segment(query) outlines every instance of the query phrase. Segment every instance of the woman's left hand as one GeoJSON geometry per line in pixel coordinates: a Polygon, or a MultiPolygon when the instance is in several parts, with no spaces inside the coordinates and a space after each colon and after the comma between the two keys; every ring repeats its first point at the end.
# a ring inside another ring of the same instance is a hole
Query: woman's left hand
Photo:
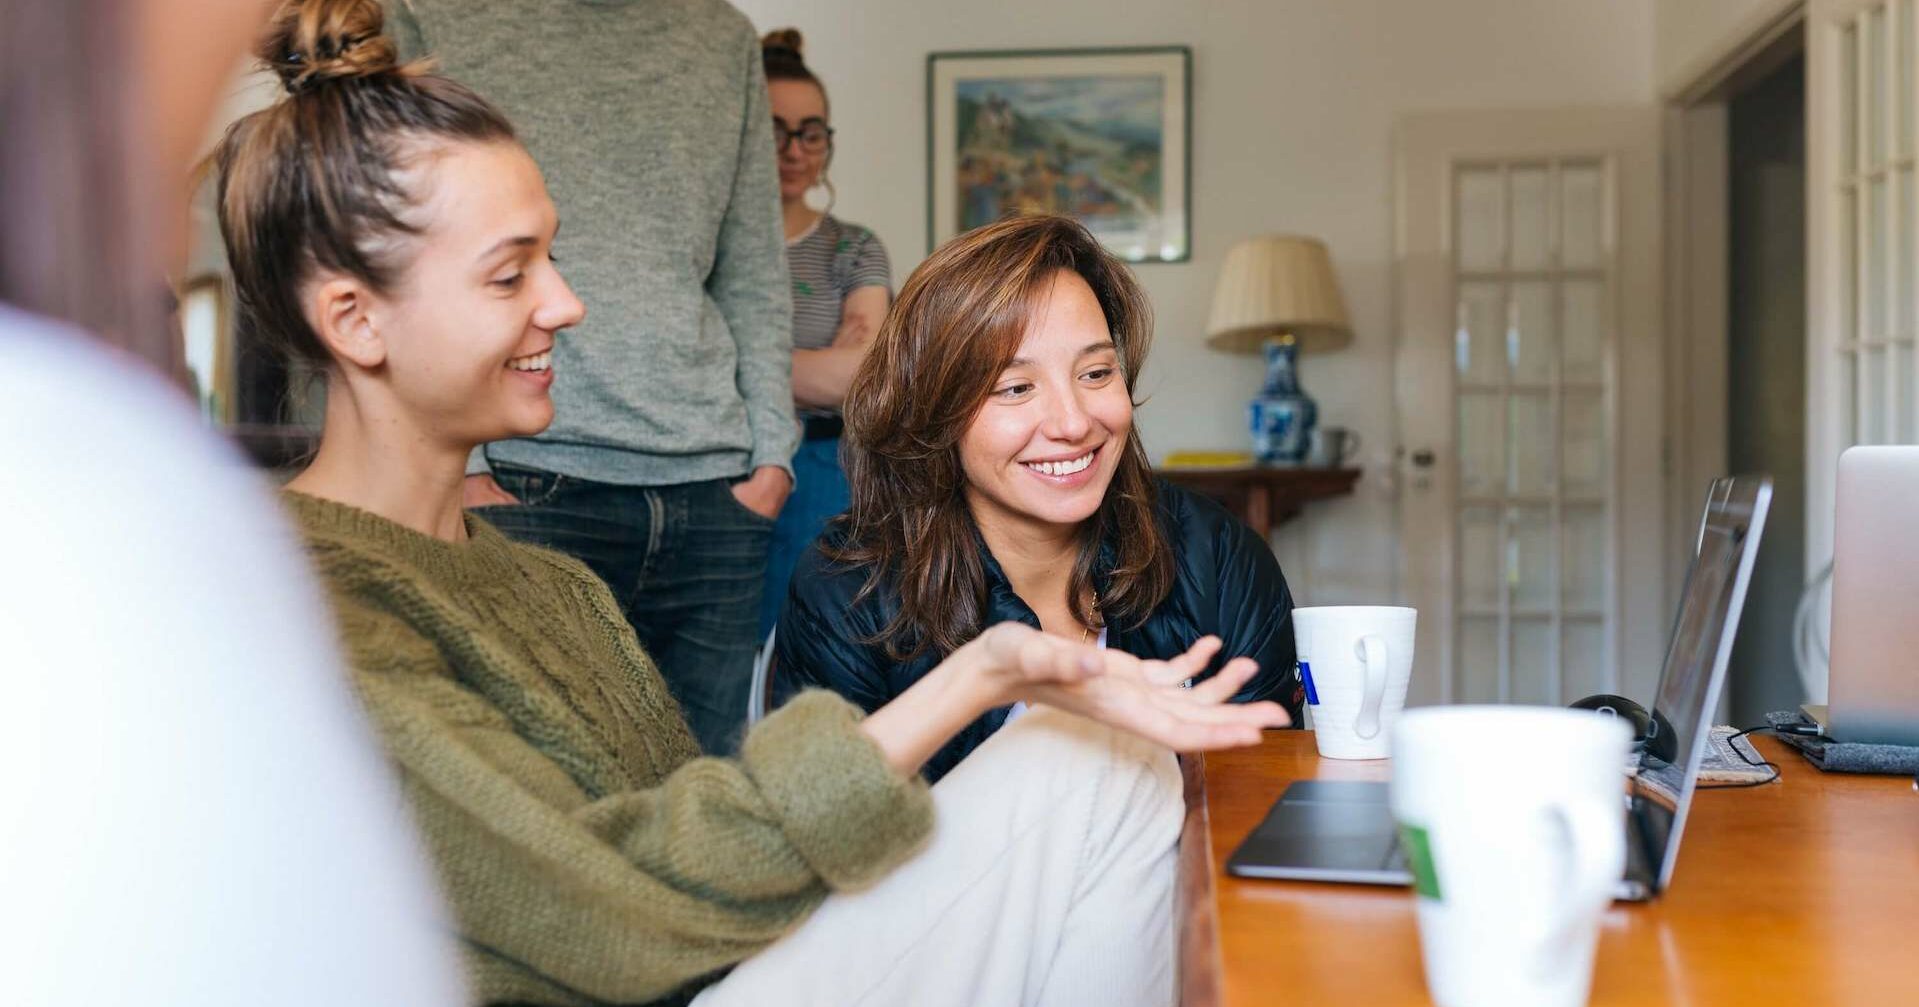
{"type": "Polygon", "coordinates": [[[1144,660],[1114,649],[1104,649],[1054,636],[1019,623],[1001,623],[958,649],[936,668],[861,721],[861,730],[877,745],[890,765],[903,775],[914,773],[938,748],[985,711],[1019,700],[1048,704],[1116,727],[1179,751],[1197,751],[1257,744],[1263,728],[1288,726],[1287,713],[1275,702],[1232,704],[1228,701],[1258,669],[1254,661],[1242,657],[1229,662],[1215,677],[1188,689],[1182,683],[1202,672],[1222,643],[1217,637],[1205,637],[1182,655],[1166,661],[1144,660]]]}
{"type": "Polygon", "coordinates": [[[994,664],[1022,681],[1010,690],[1031,701],[1056,706],[1130,732],[1182,752],[1258,744],[1261,729],[1289,726],[1291,720],[1278,704],[1267,701],[1234,705],[1228,700],[1259,671],[1256,663],[1244,657],[1229,661],[1215,676],[1188,689],[1183,683],[1201,673],[1222,645],[1214,635],[1203,638],[1186,652],[1169,660],[1145,660],[1112,648],[1103,649],[1045,634],[1024,626],[1009,624],[990,628],[981,638],[994,664]]]}

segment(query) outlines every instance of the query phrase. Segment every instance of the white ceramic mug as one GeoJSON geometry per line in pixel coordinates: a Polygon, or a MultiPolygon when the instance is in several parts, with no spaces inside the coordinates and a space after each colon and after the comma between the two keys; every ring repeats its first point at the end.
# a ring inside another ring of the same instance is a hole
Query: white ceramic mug
{"type": "Polygon", "coordinates": [[[1294,609],[1295,641],[1318,751],[1322,757],[1341,759],[1383,759],[1390,756],[1391,728],[1404,706],[1410,681],[1416,629],[1416,609],[1396,607],[1350,606],[1294,609]]]}
{"type": "Polygon", "coordinates": [[[1623,766],[1632,734],[1623,721],[1587,711],[1537,707],[1460,707],[1421,708],[1403,715],[1395,731],[1391,806],[1415,881],[1421,949],[1429,992],[1440,1007],[1578,1007],[1588,999],[1600,917],[1622,878],[1625,859],[1623,766]]]}

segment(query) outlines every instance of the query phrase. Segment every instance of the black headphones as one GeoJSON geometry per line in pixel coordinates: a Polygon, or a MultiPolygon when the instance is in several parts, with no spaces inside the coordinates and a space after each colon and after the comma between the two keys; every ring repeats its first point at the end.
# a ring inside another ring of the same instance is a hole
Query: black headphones
{"type": "Polygon", "coordinates": [[[1676,762],[1678,740],[1671,724],[1662,714],[1652,711],[1633,700],[1613,694],[1600,694],[1581,699],[1571,704],[1571,708],[1591,710],[1625,720],[1633,732],[1633,750],[1651,755],[1669,764],[1676,762]]]}

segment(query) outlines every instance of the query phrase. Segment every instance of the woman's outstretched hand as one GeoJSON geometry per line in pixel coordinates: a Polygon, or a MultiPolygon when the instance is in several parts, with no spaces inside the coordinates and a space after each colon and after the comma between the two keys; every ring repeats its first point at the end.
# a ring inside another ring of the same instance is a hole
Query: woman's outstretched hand
{"type": "Polygon", "coordinates": [[[1201,673],[1222,645],[1218,637],[1203,637],[1184,653],[1169,660],[1145,660],[1115,649],[1103,649],[1053,636],[1013,622],[991,627],[975,642],[985,650],[992,673],[1001,678],[1010,696],[1062,708],[1141,736],[1179,751],[1196,751],[1258,744],[1261,729],[1289,726],[1290,718],[1276,702],[1233,704],[1228,701],[1259,670],[1255,661],[1241,657],[1228,662],[1217,675],[1188,689],[1184,683],[1201,673]]]}
{"type": "Polygon", "coordinates": [[[1205,637],[1183,654],[1167,661],[1143,660],[1120,651],[1067,640],[1018,623],[1000,623],[957,650],[907,690],[865,718],[860,725],[898,772],[911,775],[943,744],[985,711],[1021,700],[1058,707],[1135,734],[1179,751],[1197,751],[1257,744],[1263,728],[1288,726],[1286,711],[1272,701],[1233,705],[1227,701],[1259,670],[1250,658],[1233,659],[1216,676],[1189,689],[1183,683],[1202,672],[1222,645],[1218,637],[1205,637]]]}

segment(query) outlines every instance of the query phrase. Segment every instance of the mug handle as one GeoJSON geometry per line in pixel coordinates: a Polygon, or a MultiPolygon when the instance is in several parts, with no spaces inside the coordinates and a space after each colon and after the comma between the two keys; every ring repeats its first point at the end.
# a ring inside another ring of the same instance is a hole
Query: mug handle
{"type": "Polygon", "coordinates": [[[1388,649],[1383,637],[1368,634],[1355,643],[1356,654],[1363,667],[1364,701],[1354,730],[1360,739],[1371,740],[1380,733],[1382,708],[1389,672],[1388,649]]]}
{"type": "Polygon", "coordinates": [[[1586,800],[1558,802],[1544,809],[1543,814],[1561,826],[1568,841],[1565,860],[1566,868],[1558,909],[1530,961],[1536,974],[1543,976],[1557,972],[1574,949],[1574,942],[1584,921],[1610,903],[1622,872],[1624,834],[1618,806],[1586,800]]]}

